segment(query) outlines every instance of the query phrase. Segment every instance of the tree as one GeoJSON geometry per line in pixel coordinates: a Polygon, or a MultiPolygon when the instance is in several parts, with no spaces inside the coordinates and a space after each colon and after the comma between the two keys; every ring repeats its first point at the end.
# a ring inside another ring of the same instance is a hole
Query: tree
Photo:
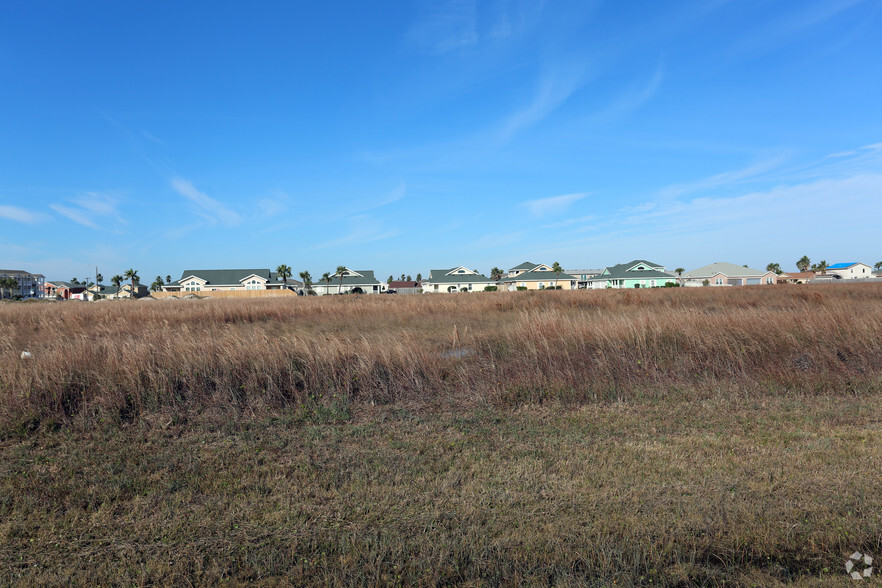
{"type": "Polygon", "coordinates": [[[493,281],[498,281],[502,279],[503,273],[501,269],[497,267],[494,266],[491,270],[490,272],[490,276],[493,281]]]}
{"type": "Polygon", "coordinates": [[[121,284],[124,278],[122,276],[118,275],[114,275],[111,279],[111,283],[117,288],[117,294],[121,286],[121,284]]]}
{"type": "Polygon", "coordinates": [[[103,281],[103,275],[99,273],[97,273],[95,279],[97,284],[100,285],[103,281]]]}
{"type": "Polygon", "coordinates": [[[339,281],[338,294],[342,294],[342,284],[344,275],[347,271],[346,267],[341,265],[337,267],[336,273],[339,277],[339,281]]]}
{"type": "Polygon", "coordinates": [[[3,291],[5,290],[9,291],[10,298],[12,296],[12,290],[18,287],[18,282],[15,278],[9,277],[4,277],[0,279],[0,298],[4,298],[3,291]]]}
{"type": "Polygon", "coordinates": [[[812,271],[814,271],[818,273],[825,274],[828,267],[827,261],[823,260],[811,266],[812,271]]]}
{"type": "Polygon", "coordinates": [[[327,293],[327,289],[331,281],[331,276],[329,272],[325,272],[321,277],[321,281],[324,281],[326,285],[325,293],[327,293]]]}
{"type": "MultiPolygon", "coordinates": [[[[422,277],[421,273],[418,273],[416,277],[416,281],[418,282],[422,282],[422,277]]],[[[882,262],[879,263],[882,264],[882,262]]]]}
{"type": "Polygon", "coordinates": [[[303,282],[305,291],[311,290],[312,279],[310,273],[305,270],[301,272],[300,271],[299,276],[303,282]]]}
{"type": "Polygon", "coordinates": [[[79,286],[80,285],[80,281],[76,277],[72,277],[70,281],[71,285],[75,286],[79,286]]]}
{"type": "Polygon", "coordinates": [[[780,275],[783,273],[780,267],[780,264],[776,263],[772,262],[774,263],[769,263],[766,268],[766,270],[770,272],[774,272],[776,275],[780,275]]]}
{"type": "Polygon", "coordinates": [[[139,283],[139,277],[137,271],[131,268],[124,272],[124,278],[131,280],[131,290],[130,295],[133,299],[135,296],[135,287],[136,283],[139,283]]]}
{"type": "Polygon", "coordinates": [[[796,266],[800,272],[807,272],[811,266],[811,262],[808,256],[805,255],[796,262],[796,266]]]}
{"type": "Polygon", "coordinates": [[[394,279],[392,275],[390,275],[387,280],[387,285],[391,283],[394,279]]]}
{"type": "Polygon", "coordinates": [[[882,261],[878,261],[874,266],[874,271],[882,271],[882,261]]]}
{"type": "Polygon", "coordinates": [[[153,283],[152,283],[150,287],[151,291],[156,292],[157,292],[161,290],[164,283],[161,276],[157,276],[153,283]]]}
{"type": "Polygon", "coordinates": [[[172,280],[170,275],[167,275],[165,278],[165,282],[166,284],[170,284],[172,280]]]}
{"type": "Polygon", "coordinates": [[[552,266],[552,272],[556,273],[557,279],[555,283],[555,287],[559,287],[560,274],[564,271],[563,270],[559,263],[560,262],[555,261],[552,266]]]}
{"type": "Polygon", "coordinates": [[[283,264],[276,267],[277,276],[283,280],[284,287],[287,289],[287,278],[292,276],[292,270],[288,265],[283,264]]]}
{"type": "Polygon", "coordinates": [[[412,282],[412,279],[411,275],[407,275],[406,281],[410,282],[411,280],[412,282]]]}
{"type": "Polygon", "coordinates": [[[402,273],[400,277],[400,281],[405,281],[406,279],[406,277],[404,273],[402,273]]]}

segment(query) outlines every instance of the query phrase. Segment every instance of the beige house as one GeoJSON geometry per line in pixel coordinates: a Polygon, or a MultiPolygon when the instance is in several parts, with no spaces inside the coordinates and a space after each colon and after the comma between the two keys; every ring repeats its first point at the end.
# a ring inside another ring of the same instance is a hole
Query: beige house
{"type": "Polygon", "coordinates": [[[578,278],[565,272],[554,272],[551,266],[544,264],[533,264],[529,262],[525,262],[509,270],[507,276],[503,277],[501,281],[507,290],[512,291],[519,289],[535,290],[556,289],[571,290],[577,288],[578,278]]]}
{"type": "Polygon", "coordinates": [[[717,262],[685,273],[680,277],[682,285],[688,287],[702,286],[706,285],[720,287],[754,285],[767,285],[776,284],[778,277],[773,271],[759,270],[726,262],[717,262]]]}

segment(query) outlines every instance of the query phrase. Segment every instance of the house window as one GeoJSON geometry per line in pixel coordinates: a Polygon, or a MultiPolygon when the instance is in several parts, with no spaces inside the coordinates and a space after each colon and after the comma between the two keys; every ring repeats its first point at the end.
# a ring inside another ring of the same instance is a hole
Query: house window
{"type": "Polygon", "coordinates": [[[652,287],[656,287],[656,280],[651,280],[650,282],[650,286],[652,287]]]}
{"type": "Polygon", "coordinates": [[[716,278],[715,279],[715,285],[722,285],[723,283],[723,279],[719,277],[718,277],[716,278]]]}
{"type": "Polygon", "coordinates": [[[766,284],[773,284],[773,278],[770,276],[766,278],[766,284]]]}

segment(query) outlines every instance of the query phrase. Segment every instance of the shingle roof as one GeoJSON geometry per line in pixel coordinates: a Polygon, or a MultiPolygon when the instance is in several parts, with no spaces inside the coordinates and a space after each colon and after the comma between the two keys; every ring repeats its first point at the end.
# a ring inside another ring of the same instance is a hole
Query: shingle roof
{"type": "Polygon", "coordinates": [[[447,283],[478,283],[485,282],[489,284],[495,284],[495,282],[482,274],[476,273],[446,275],[456,268],[449,268],[447,269],[438,269],[430,270],[429,278],[423,282],[440,284],[447,283]]]}
{"type": "Polygon", "coordinates": [[[724,262],[716,262],[684,273],[681,277],[687,279],[695,279],[708,278],[718,274],[722,274],[728,277],[741,278],[763,276],[771,272],[764,270],[758,270],[751,268],[747,268],[732,263],[724,262]]]}
{"type": "Polygon", "coordinates": [[[184,279],[194,276],[206,280],[207,284],[215,286],[222,285],[238,285],[242,280],[251,275],[256,275],[274,283],[272,272],[267,268],[261,268],[257,269],[231,269],[209,270],[185,270],[180,279],[172,283],[181,285],[184,279]]]}
{"type": "Polygon", "coordinates": [[[537,264],[529,262],[526,262],[509,269],[509,271],[520,270],[529,270],[536,267],[536,266],[540,264],[537,264]]]}
{"type": "Polygon", "coordinates": [[[673,274],[655,269],[662,266],[643,260],[638,259],[630,262],[607,267],[602,274],[589,279],[588,281],[598,281],[614,279],[642,279],[665,278],[676,278],[673,274]],[[628,271],[637,266],[641,265],[650,269],[643,270],[636,270],[628,271]]]}
{"type": "MultiPolygon", "coordinates": [[[[374,272],[371,270],[349,270],[361,275],[343,275],[342,284],[344,286],[375,285],[380,283],[374,276],[374,272]]],[[[340,276],[332,275],[330,285],[340,285],[341,283],[340,276]]],[[[319,280],[320,283],[324,283],[319,280]]]]}
{"type": "Polygon", "coordinates": [[[571,280],[577,280],[577,278],[569,274],[562,272],[559,275],[552,271],[531,270],[512,277],[503,277],[502,281],[506,282],[527,281],[548,281],[571,280]]]}

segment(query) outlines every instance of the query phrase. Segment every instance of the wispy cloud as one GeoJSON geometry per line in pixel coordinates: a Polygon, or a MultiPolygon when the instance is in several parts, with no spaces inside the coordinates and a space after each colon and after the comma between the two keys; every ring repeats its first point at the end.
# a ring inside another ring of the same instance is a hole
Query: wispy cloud
{"type": "Polygon", "coordinates": [[[520,204],[524,207],[535,217],[542,217],[559,214],[563,213],[574,203],[586,197],[588,193],[574,193],[563,195],[526,201],[520,204]]]}
{"type": "Polygon", "coordinates": [[[118,232],[119,225],[127,225],[127,220],[123,218],[118,209],[120,201],[117,197],[106,194],[93,192],[84,192],[70,199],[64,204],[51,204],[50,208],[59,214],[83,226],[94,229],[106,229],[118,232]]]}
{"type": "Polygon", "coordinates": [[[498,135],[501,141],[506,141],[520,131],[536,124],[548,116],[570,98],[583,82],[585,71],[582,66],[561,67],[546,72],[541,78],[536,88],[535,94],[530,103],[510,116],[502,124],[498,135]]]}
{"type": "Polygon", "coordinates": [[[212,224],[219,222],[227,226],[235,226],[241,223],[241,218],[239,214],[230,209],[220,202],[195,188],[191,182],[179,177],[171,179],[172,188],[194,205],[196,214],[212,224]]]}
{"type": "Polygon", "coordinates": [[[30,211],[21,207],[5,205],[0,205],[0,218],[4,218],[26,224],[36,224],[44,221],[47,219],[46,215],[30,211]]]}
{"type": "Polygon", "coordinates": [[[310,249],[323,249],[354,245],[361,245],[389,238],[400,234],[400,230],[396,229],[386,229],[375,219],[367,215],[356,215],[346,220],[348,230],[339,237],[315,245],[310,249]]]}
{"type": "Polygon", "coordinates": [[[606,122],[619,120],[636,111],[653,98],[662,85],[664,78],[664,68],[660,63],[647,79],[627,87],[617,98],[599,112],[593,114],[588,118],[592,122],[606,122]]]}
{"type": "Polygon", "coordinates": [[[775,156],[758,162],[741,169],[725,172],[694,181],[674,184],[661,189],[659,193],[661,197],[676,197],[687,193],[733,185],[758,176],[780,166],[785,160],[785,156],[775,156]]]}
{"type": "Polygon", "coordinates": [[[478,42],[477,21],[477,0],[446,0],[441,2],[426,2],[417,20],[406,35],[406,41],[421,51],[429,54],[440,55],[470,47],[478,42]]]}

